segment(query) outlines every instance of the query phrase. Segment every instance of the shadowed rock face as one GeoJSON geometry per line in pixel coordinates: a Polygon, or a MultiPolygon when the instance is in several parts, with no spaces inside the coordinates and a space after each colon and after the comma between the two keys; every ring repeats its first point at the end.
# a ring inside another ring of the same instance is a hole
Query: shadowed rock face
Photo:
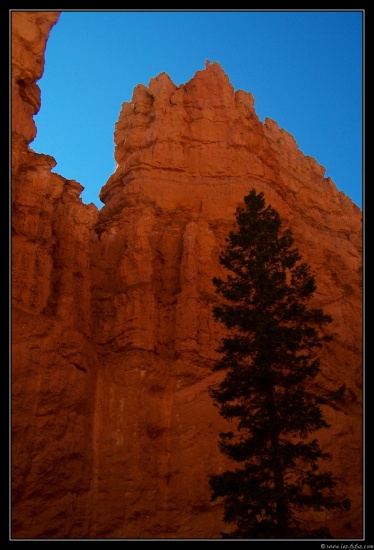
{"type": "Polygon", "coordinates": [[[209,502],[208,477],[228,467],[217,447],[218,432],[226,427],[208,397],[208,388],[220,379],[210,371],[223,330],[212,321],[211,306],[218,300],[210,279],[223,274],[218,261],[237,207],[252,187],[264,192],[266,201],[279,211],[285,226],[291,229],[304,260],[312,266],[316,279],[315,305],[332,315],[334,338],[321,352],[322,372],[316,387],[334,389],[345,382],[348,397],[340,407],[325,411],[332,428],[318,434],[319,443],[334,457],[327,468],[342,479],[337,495],[352,498],[352,510],[344,515],[307,516],[308,521],[326,524],[337,539],[362,537],[362,368],[362,211],[337,189],[315,160],[302,154],[293,137],[268,118],[263,125],[256,114],[252,95],[234,90],[221,66],[209,63],[186,84],[177,88],[165,73],[135,88],[132,101],[123,104],[115,132],[117,169],[102,189],[103,210],[81,203],[82,185],[52,173],[54,158],[37,154],[28,147],[35,135],[32,117],[40,106],[36,83],[42,73],[43,55],[49,32],[58,19],[57,12],[13,13],[13,63],[12,192],[12,462],[12,538],[219,538],[222,526],[222,504],[209,502]]]}

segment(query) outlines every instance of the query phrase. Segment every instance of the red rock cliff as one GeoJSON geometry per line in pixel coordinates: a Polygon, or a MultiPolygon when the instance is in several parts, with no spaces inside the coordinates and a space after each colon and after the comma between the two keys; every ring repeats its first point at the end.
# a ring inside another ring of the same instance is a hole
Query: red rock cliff
{"type": "MultiPolygon", "coordinates": [[[[222,505],[209,502],[208,477],[227,466],[216,445],[223,424],[208,395],[207,388],[218,380],[210,371],[222,330],[212,321],[211,308],[217,299],[210,279],[219,272],[218,258],[234,220],[235,209],[252,186],[261,191],[291,229],[304,260],[311,264],[317,278],[316,304],[334,317],[335,338],[323,351],[320,385],[334,390],[341,383],[347,384],[347,399],[341,407],[325,411],[332,428],[318,438],[334,457],[329,467],[343,480],[339,493],[352,499],[352,510],[343,516],[326,515],[321,518],[337,538],[353,538],[362,536],[362,332],[362,212],[324,176],[324,169],[313,159],[302,154],[292,136],[270,120],[260,123],[250,93],[235,91],[219,64],[210,62],[187,83],[177,88],[165,73],[135,88],[131,103],[124,103],[115,131],[117,169],[101,191],[102,211],[80,202],[81,185],[51,173],[55,160],[35,153],[28,146],[34,136],[31,120],[38,102],[32,108],[15,75],[13,138],[12,345],[13,538],[218,538],[222,523],[222,505]]],[[[13,13],[14,62],[18,74],[27,74],[33,90],[41,72],[35,69],[34,57],[44,50],[49,30],[57,21],[58,13],[13,13]]]]}
{"type": "Polygon", "coordinates": [[[90,243],[92,228],[97,218],[97,207],[84,205],[79,197],[83,186],[51,172],[56,163],[51,156],[35,154],[29,146],[36,132],[32,117],[40,108],[40,94],[36,82],[42,76],[46,43],[51,27],[57,22],[59,14],[54,12],[13,12],[12,17],[12,254],[12,405],[11,409],[12,427],[12,537],[67,537],[81,533],[89,533],[93,461],[93,418],[96,370],[96,357],[92,341],[92,321],[90,285],[90,243]]]}

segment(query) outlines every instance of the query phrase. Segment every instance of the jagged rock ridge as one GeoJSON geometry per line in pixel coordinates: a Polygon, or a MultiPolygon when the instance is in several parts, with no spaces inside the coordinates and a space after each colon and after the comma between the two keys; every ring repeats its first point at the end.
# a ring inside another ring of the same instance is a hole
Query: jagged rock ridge
{"type": "Polygon", "coordinates": [[[50,172],[55,159],[34,153],[29,146],[34,136],[32,117],[41,105],[34,84],[42,73],[41,58],[50,30],[59,18],[57,12],[13,13],[14,90],[12,140],[12,348],[12,456],[13,538],[219,538],[222,527],[222,505],[209,502],[208,476],[227,466],[216,445],[223,422],[212,405],[206,389],[219,379],[210,371],[222,329],[213,322],[210,308],[217,299],[210,279],[220,271],[218,258],[234,219],[235,209],[252,186],[264,192],[267,202],[279,211],[285,225],[291,228],[304,259],[313,267],[318,285],[315,302],[334,317],[335,339],[323,350],[321,386],[333,389],[345,382],[349,396],[341,408],[325,411],[333,427],[318,438],[333,455],[332,470],[345,480],[339,490],[353,500],[352,510],[343,517],[323,517],[336,538],[354,538],[362,535],[362,427],[362,375],[361,371],[362,335],[362,213],[330,180],[316,161],[300,152],[293,137],[268,118],[263,125],[256,115],[252,94],[234,90],[219,63],[209,63],[187,83],[177,88],[165,73],[135,88],[132,101],[123,105],[115,131],[117,169],[101,190],[102,211],[80,202],[81,185],[50,172]]]}

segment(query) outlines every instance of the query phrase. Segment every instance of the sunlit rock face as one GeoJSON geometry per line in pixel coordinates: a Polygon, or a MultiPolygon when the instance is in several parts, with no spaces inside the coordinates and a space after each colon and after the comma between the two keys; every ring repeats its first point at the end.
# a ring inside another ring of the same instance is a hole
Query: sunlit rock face
{"type": "Polygon", "coordinates": [[[90,246],[92,228],[97,218],[97,207],[83,205],[79,196],[83,188],[78,182],[68,180],[50,171],[57,163],[52,157],[35,153],[29,146],[36,132],[32,117],[40,108],[40,93],[36,82],[43,74],[44,52],[49,33],[59,16],[57,12],[13,12],[12,17],[12,208],[11,216],[12,228],[11,250],[12,254],[12,354],[11,358],[12,482],[11,536],[16,538],[68,537],[90,532],[93,455],[93,428],[97,362],[92,337],[91,303],[90,246]]]}
{"type": "MultiPolygon", "coordinates": [[[[223,331],[213,320],[211,310],[218,299],[211,281],[213,276],[224,275],[218,261],[229,230],[233,228],[235,210],[252,187],[264,192],[266,201],[279,211],[285,226],[291,229],[304,260],[311,265],[317,282],[314,304],[333,316],[334,339],[321,351],[322,374],[316,382],[316,391],[347,384],[346,402],[325,411],[332,428],[317,435],[322,447],[333,455],[326,467],[342,480],[336,495],[352,499],[352,510],[344,515],[327,514],[306,518],[328,526],[336,538],[354,538],[362,536],[362,280],[362,212],[324,176],[324,168],[300,151],[293,137],[271,120],[259,121],[250,92],[235,91],[218,63],[208,63],[187,84],[176,87],[165,72],[134,89],[132,101],[123,104],[115,130],[116,171],[101,190],[102,210],[80,203],[81,186],[49,172],[56,162],[50,157],[34,153],[28,146],[33,134],[31,111],[15,137],[13,176],[13,408],[13,537],[92,538],[219,538],[223,525],[221,503],[210,503],[208,478],[229,466],[217,448],[218,432],[226,428],[207,392],[220,379],[211,369],[223,331]]],[[[40,28],[43,13],[27,13],[27,24],[40,28]]],[[[32,61],[20,50],[15,63],[27,71],[32,61]]],[[[49,12],[41,27],[50,30],[59,15],[49,12]]],[[[23,13],[15,22],[22,45],[23,13]]],[[[21,109],[22,103],[14,102],[13,109],[21,109]]],[[[41,75],[33,71],[34,84],[41,75]]]]}

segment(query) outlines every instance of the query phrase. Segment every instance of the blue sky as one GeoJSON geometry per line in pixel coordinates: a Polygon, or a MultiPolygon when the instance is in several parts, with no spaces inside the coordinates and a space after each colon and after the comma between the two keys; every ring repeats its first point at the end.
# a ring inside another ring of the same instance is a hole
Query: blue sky
{"type": "Polygon", "coordinates": [[[293,135],[302,153],[315,158],[326,170],[325,177],[330,176],[337,187],[362,209],[363,193],[363,36],[364,14],[362,10],[338,11],[237,11],[162,11],[70,11],[63,11],[58,22],[52,29],[47,45],[44,75],[38,82],[41,92],[41,109],[34,118],[38,129],[37,137],[30,145],[35,151],[53,156],[58,164],[53,171],[69,179],[75,179],[85,187],[81,196],[84,203],[94,202],[100,209],[99,191],[113,172],[115,167],[113,134],[123,102],[131,101],[133,90],[138,83],[148,86],[150,79],[165,71],[176,85],[187,83],[196,72],[205,69],[205,60],[217,61],[228,76],[235,90],[241,89],[254,95],[256,112],[262,123],[267,116],[293,135]]]}

